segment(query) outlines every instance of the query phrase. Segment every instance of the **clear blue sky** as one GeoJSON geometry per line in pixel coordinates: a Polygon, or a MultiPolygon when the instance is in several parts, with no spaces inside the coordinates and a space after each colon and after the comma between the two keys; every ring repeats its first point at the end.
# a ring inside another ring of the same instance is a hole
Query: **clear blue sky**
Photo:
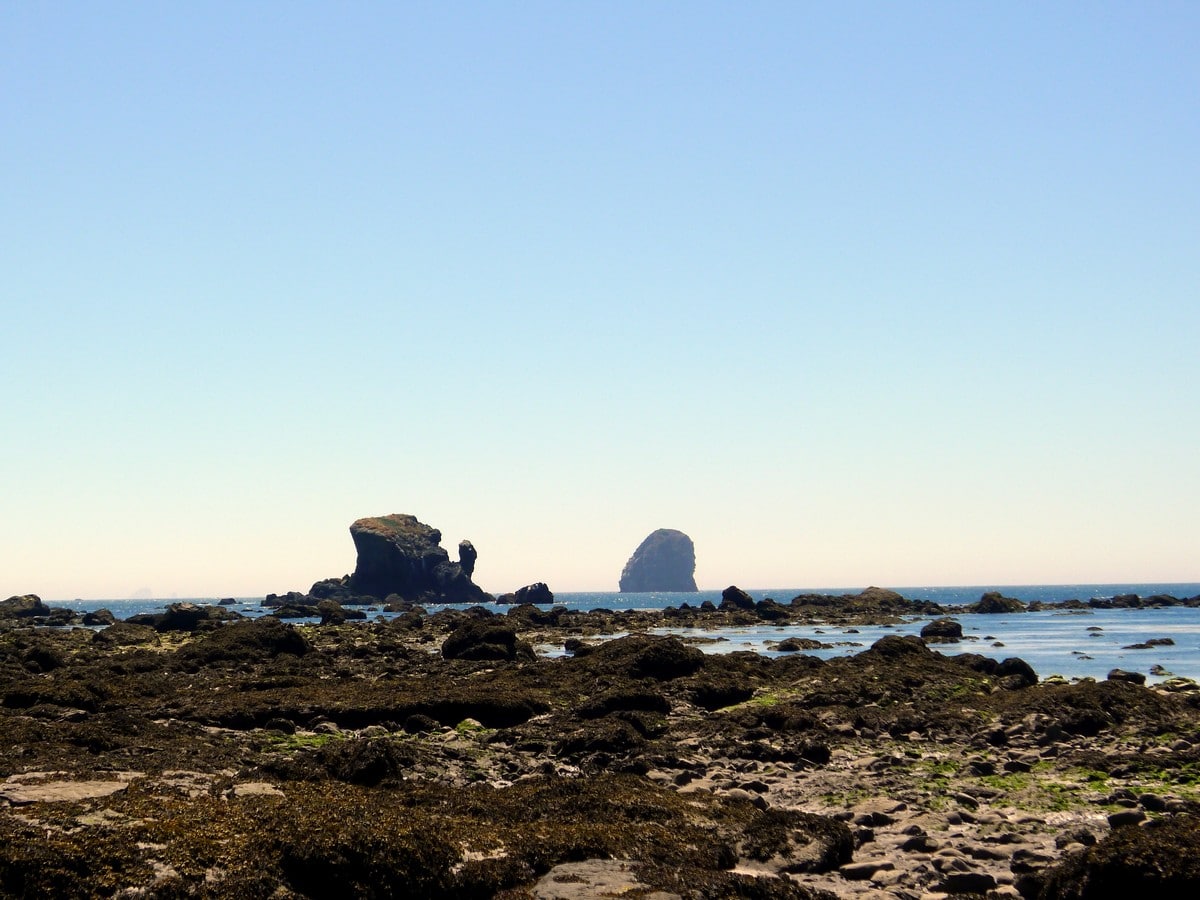
{"type": "Polygon", "coordinates": [[[1200,488],[1200,4],[1023,2],[937,3],[7,3],[0,6],[0,275],[4,344],[0,360],[0,596],[33,591],[47,598],[252,595],[299,588],[354,568],[351,520],[405,511],[480,549],[476,580],[497,593],[540,579],[557,591],[614,589],[624,560],[653,528],[680,528],[696,540],[699,585],[761,587],[1200,580],[1200,488]]]}

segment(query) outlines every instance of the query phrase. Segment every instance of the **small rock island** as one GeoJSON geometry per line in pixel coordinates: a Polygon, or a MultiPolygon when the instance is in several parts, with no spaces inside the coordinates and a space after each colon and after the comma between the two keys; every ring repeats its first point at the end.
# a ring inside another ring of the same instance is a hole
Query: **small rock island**
{"type": "Polygon", "coordinates": [[[620,577],[619,590],[623,592],[694,592],[698,590],[694,577],[695,565],[695,552],[693,542],[689,536],[680,531],[672,529],[658,529],[645,538],[627,562],[620,577]]]}
{"type": "Polygon", "coordinates": [[[471,580],[478,553],[470,541],[462,540],[458,546],[459,562],[452,562],[447,551],[440,546],[442,533],[407,513],[357,519],[349,529],[357,552],[356,567],[352,574],[342,579],[328,579],[313,585],[310,597],[351,603],[394,597],[410,602],[463,603],[484,603],[495,599],[471,580]]]}

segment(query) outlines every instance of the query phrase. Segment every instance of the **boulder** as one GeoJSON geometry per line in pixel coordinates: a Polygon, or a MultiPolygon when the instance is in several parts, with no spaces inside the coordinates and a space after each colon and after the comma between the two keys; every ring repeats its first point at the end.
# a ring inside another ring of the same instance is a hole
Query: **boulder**
{"type": "Polygon", "coordinates": [[[595,673],[609,677],[650,678],[663,681],[694,674],[703,665],[704,655],[699,649],[686,645],[676,637],[633,634],[604,642],[583,656],[576,654],[579,663],[595,673]]]}
{"type": "Polygon", "coordinates": [[[722,600],[720,606],[721,609],[734,609],[753,610],[755,607],[755,602],[749,594],[736,586],[731,585],[722,592],[722,600]]]}
{"type": "MultiPolygon", "coordinates": [[[[192,665],[206,665],[221,661],[241,662],[256,661],[285,654],[303,656],[312,650],[312,646],[293,626],[283,623],[270,615],[257,619],[243,619],[217,628],[200,640],[184,646],[177,651],[177,659],[192,665]]],[[[99,634],[119,628],[119,623],[99,634]]]]}
{"type": "Polygon", "coordinates": [[[1038,677],[1031,665],[1022,659],[1014,657],[1005,659],[998,664],[995,675],[1001,679],[1001,686],[1008,689],[1019,689],[1035,685],[1038,681],[1038,677]]]}
{"type": "Polygon", "coordinates": [[[442,654],[445,659],[484,660],[514,660],[519,657],[533,658],[532,650],[527,643],[518,641],[516,630],[509,624],[484,620],[466,622],[454,630],[442,644],[442,654]]]}
{"type": "Polygon", "coordinates": [[[157,644],[159,640],[157,631],[153,627],[124,621],[118,621],[94,634],[93,643],[103,646],[125,646],[143,644],[157,644]]]}
{"type": "Polygon", "coordinates": [[[1065,857],[1061,863],[1046,871],[1037,880],[1041,884],[1019,885],[1026,896],[1038,896],[1047,900],[1082,900],[1086,898],[1140,896],[1149,897],[1194,897],[1200,895],[1200,819],[1187,814],[1159,819],[1142,827],[1130,826],[1117,828],[1096,845],[1065,857]]]}
{"type": "Polygon", "coordinates": [[[1111,669],[1107,676],[1107,680],[1124,682],[1133,684],[1144,685],[1147,677],[1142,673],[1125,670],[1118,668],[1111,669]]]}
{"type": "Polygon", "coordinates": [[[345,609],[336,600],[326,599],[320,601],[317,606],[317,611],[321,617],[320,625],[339,625],[344,623],[347,619],[347,614],[345,609]]]}
{"type": "Polygon", "coordinates": [[[1015,598],[1005,597],[999,592],[988,592],[983,594],[979,602],[966,608],[966,612],[985,614],[998,614],[1020,612],[1026,611],[1026,607],[1023,602],[1015,598]]]}
{"type": "Polygon", "coordinates": [[[927,624],[921,629],[920,635],[922,639],[932,642],[956,642],[961,641],[963,633],[961,624],[953,619],[941,618],[927,624]]]}
{"type": "MultiPolygon", "coordinates": [[[[395,514],[387,516],[359,519],[349,527],[357,552],[356,568],[348,580],[352,592],[382,599],[394,594],[414,602],[487,603],[493,598],[472,582],[462,563],[450,562],[448,552],[440,546],[441,532],[406,514],[395,514]]],[[[460,557],[473,567],[473,548],[464,556],[460,545],[460,557]]]]}
{"type": "Polygon", "coordinates": [[[774,646],[776,650],[782,652],[797,652],[807,650],[820,649],[823,645],[820,641],[810,638],[790,637],[781,641],[774,646]]]}
{"type": "Polygon", "coordinates": [[[216,605],[200,605],[187,602],[182,602],[169,605],[166,612],[157,617],[154,626],[158,631],[178,631],[193,632],[212,628],[223,622],[243,618],[240,614],[216,605]]]}
{"type": "Polygon", "coordinates": [[[82,617],[82,624],[89,627],[104,626],[109,626],[115,623],[116,619],[113,613],[105,608],[85,613],[82,617]]]}
{"type": "Polygon", "coordinates": [[[625,565],[619,580],[619,590],[623,592],[645,592],[658,591],[681,592],[697,592],[694,576],[695,566],[695,551],[692,539],[682,532],[671,529],[658,529],[644,539],[625,565]]]}
{"type": "MultiPolygon", "coordinates": [[[[319,587],[326,582],[318,582],[313,588],[311,594],[307,595],[294,591],[290,591],[282,595],[272,593],[266,595],[260,606],[277,609],[289,606],[315,606],[318,599],[331,595],[318,591],[319,587]]],[[[315,611],[311,614],[315,615],[315,611]]]]}
{"type": "Polygon", "coordinates": [[[49,615],[52,611],[36,594],[13,596],[0,602],[0,618],[29,618],[49,615]]]}
{"type": "Polygon", "coordinates": [[[554,604],[554,594],[544,582],[537,582],[520,588],[514,593],[517,604],[554,604]]]}

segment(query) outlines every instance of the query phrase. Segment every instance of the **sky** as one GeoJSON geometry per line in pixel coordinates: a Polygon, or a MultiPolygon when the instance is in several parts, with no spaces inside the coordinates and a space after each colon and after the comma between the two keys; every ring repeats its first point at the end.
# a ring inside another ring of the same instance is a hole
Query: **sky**
{"type": "Polygon", "coordinates": [[[299,589],[354,569],[351,521],[406,512],[479,549],[475,581],[494,593],[545,580],[554,591],[615,590],[624,561],[654,528],[679,528],[695,540],[700,588],[1200,581],[1200,366],[1200,5],[1189,2],[588,2],[0,3],[0,596],[35,592],[45,599],[251,596],[299,589]]]}

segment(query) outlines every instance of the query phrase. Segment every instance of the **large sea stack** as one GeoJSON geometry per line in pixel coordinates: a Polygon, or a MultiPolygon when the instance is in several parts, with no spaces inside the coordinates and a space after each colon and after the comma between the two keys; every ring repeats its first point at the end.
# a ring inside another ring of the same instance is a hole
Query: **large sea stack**
{"type": "Polygon", "coordinates": [[[441,531],[420,522],[413,515],[393,514],[385,516],[359,519],[349,527],[357,552],[357,564],[349,585],[355,593],[382,598],[395,594],[414,602],[481,603],[494,599],[473,582],[468,572],[474,568],[475,548],[465,541],[460,546],[460,562],[451,562],[447,551],[440,546],[441,531]]]}
{"type": "Polygon", "coordinates": [[[652,533],[640,544],[626,564],[620,577],[619,588],[621,592],[697,592],[697,586],[694,578],[695,564],[695,553],[693,541],[681,531],[670,529],[658,529],[652,533]]]}

